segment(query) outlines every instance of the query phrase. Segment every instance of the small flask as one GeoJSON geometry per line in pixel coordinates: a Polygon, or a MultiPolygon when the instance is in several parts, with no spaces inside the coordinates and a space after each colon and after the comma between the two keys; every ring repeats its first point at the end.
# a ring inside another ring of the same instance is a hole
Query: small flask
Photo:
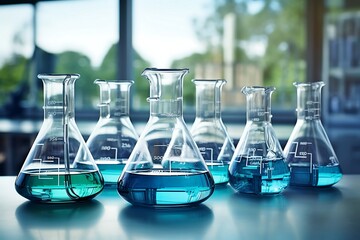
{"type": "Polygon", "coordinates": [[[100,117],[95,127],[87,141],[87,145],[98,167],[104,178],[105,183],[105,187],[117,187],[117,182],[138,138],[136,131],[129,117],[129,108],[130,88],[133,83],[131,80],[114,81],[108,80],[95,80],[94,83],[98,85],[100,89],[100,102],[99,106],[100,110],[100,117]]]}
{"type": "Polygon", "coordinates": [[[189,69],[162,69],[146,68],[142,74],[150,81],[150,96],[148,100],[150,103],[150,117],[147,124],[139,138],[118,182],[118,192],[123,198],[134,205],[157,207],[186,206],[198,204],[204,201],[212,195],[215,186],[214,181],[183,119],[183,96],[182,92],[183,86],[183,78],[189,69]]]}
{"type": "Polygon", "coordinates": [[[260,194],[264,195],[269,194],[276,194],[281,192],[288,186],[289,180],[289,170],[287,165],[284,161],[284,158],[281,146],[276,136],[271,123],[271,95],[275,88],[273,87],[243,87],[242,92],[246,95],[247,111],[247,122],[232,159],[229,168],[229,183],[236,191],[244,193],[260,194]]]}
{"type": "Polygon", "coordinates": [[[16,179],[15,184],[16,191],[24,197],[30,200],[41,202],[70,202],[90,199],[94,197],[103,190],[104,182],[103,178],[97,167],[89,150],[76,124],[74,114],[74,86],[75,80],[79,78],[79,74],[39,74],[38,78],[42,79],[44,86],[44,120],[40,130],[16,179]]]}
{"type": "Polygon", "coordinates": [[[290,185],[295,186],[302,186],[317,187],[330,186],[336,183],[342,178],[342,174],[338,159],[327,136],[320,119],[321,101],[321,90],[324,85],[324,82],[315,82],[311,83],[293,83],[297,90],[297,121],[284,150],[286,161],[290,168],[290,185]]]}
{"type": "Polygon", "coordinates": [[[214,80],[206,80],[194,79],[193,82],[196,86],[196,117],[191,129],[191,134],[199,149],[213,177],[216,184],[225,184],[229,181],[228,173],[228,169],[230,161],[235,149],[233,142],[228,133],[223,123],[221,116],[221,91],[223,86],[227,81],[222,79],[214,80]]]}

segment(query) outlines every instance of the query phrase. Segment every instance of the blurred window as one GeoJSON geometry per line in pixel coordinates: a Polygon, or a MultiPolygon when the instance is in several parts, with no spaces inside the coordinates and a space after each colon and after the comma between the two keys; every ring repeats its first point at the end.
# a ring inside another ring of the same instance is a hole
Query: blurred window
{"type": "MultiPolygon", "coordinates": [[[[223,90],[222,109],[229,116],[245,109],[245,99],[240,89],[246,85],[272,85],[278,89],[273,95],[273,109],[289,110],[295,109],[295,89],[291,84],[296,81],[304,81],[306,73],[305,50],[305,0],[294,1],[274,0],[230,0],[226,1],[208,0],[151,0],[126,0],[132,4],[130,23],[132,27],[132,42],[133,52],[131,77],[136,81],[132,89],[131,112],[147,116],[149,84],[140,74],[145,67],[172,68],[189,68],[190,72],[186,77],[184,84],[184,95],[185,111],[195,111],[195,88],[190,79],[224,78],[228,81],[223,90]]],[[[43,1],[32,4],[13,4],[0,6],[0,22],[8,22],[0,28],[2,39],[0,46],[0,79],[2,96],[0,103],[4,108],[7,115],[18,114],[29,109],[37,109],[41,114],[42,98],[42,82],[36,78],[37,72],[80,73],[81,77],[76,84],[76,103],[77,113],[89,111],[97,116],[98,87],[92,83],[96,78],[109,79],[117,79],[119,68],[119,40],[122,35],[119,25],[120,13],[120,0],[103,0],[43,1]],[[25,109],[11,112],[5,109],[25,109]]]]}
{"type": "MultiPolygon", "coordinates": [[[[240,89],[246,85],[272,85],[278,89],[273,95],[273,106],[277,109],[293,109],[295,105],[295,89],[291,83],[304,80],[306,74],[305,51],[305,0],[295,1],[271,0],[230,0],[226,1],[204,0],[195,1],[189,0],[178,1],[160,0],[135,0],[133,7],[133,43],[135,50],[150,66],[163,68],[167,67],[176,68],[189,67],[190,71],[184,83],[184,101],[188,109],[194,107],[195,95],[194,86],[190,80],[194,78],[206,79],[217,78],[223,78],[228,81],[223,90],[222,108],[226,113],[245,108],[245,98],[240,89]]],[[[145,99],[148,93],[145,89],[139,89],[135,96],[134,107],[139,108],[146,105],[145,99]]]]}

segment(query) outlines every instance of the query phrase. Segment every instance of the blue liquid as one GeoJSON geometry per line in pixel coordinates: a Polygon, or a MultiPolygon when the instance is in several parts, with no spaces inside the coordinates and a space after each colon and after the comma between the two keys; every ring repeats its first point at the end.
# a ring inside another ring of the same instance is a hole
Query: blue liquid
{"type": "Polygon", "coordinates": [[[204,201],[211,196],[214,190],[214,182],[209,172],[205,171],[198,172],[182,171],[168,171],[160,169],[148,170],[128,171],[124,173],[118,184],[118,192],[123,198],[134,205],[148,206],[153,207],[185,206],[198,204],[204,201]]]}
{"type": "Polygon", "coordinates": [[[321,187],[330,186],[336,183],[341,179],[342,175],[340,166],[331,146],[328,145],[323,139],[315,137],[299,137],[292,142],[287,155],[286,161],[290,168],[290,185],[295,186],[321,187]]]}
{"type": "Polygon", "coordinates": [[[47,202],[51,203],[56,202],[68,202],[86,200],[94,197],[103,190],[103,179],[99,172],[94,170],[71,170],[71,174],[65,173],[65,169],[59,169],[45,169],[20,172],[16,180],[15,185],[16,191],[22,196],[32,201],[47,202]]]}
{"type": "Polygon", "coordinates": [[[283,159],[269,160],[263,159],[261,162],[252,160],[246,157],[239,157],[233,161],[229,169],[229,183],[236,191],[244,193],[261,194],[276,194],[281,192],[288,186],[290,177],[289,170],[286,164],[283,159]]]}
{"type": "Polygon", "coordinates": [[[291,172],[290,185],[295,186],[303,186],[322,187],[334,185],[336,183],[342,178],[341,170],[338,164],[333,166],[314,166],[310,170],[310,166],[296,165],[292,164],[290,168],[291,172]]]}
{"type": "Polygon", "coordinates": [[[228,182],[229,180],[228,172],[228,168],[233,152],[229,153],[231,154],[223,155],[219,160],[219,155],[221,151],[223,144],[211,143],[203,143],[197,142],[197,145],[207,166],[213,177],[215,182],[215,184],[224,184],[228,182]]]}
{"type": "Polygon", "coordinates": [[[113,160],[105,161],[107,160],[97,160],[95,161],[104,179],[105,187],[111,187],[109,188],[117,187],[117,183],[120,176],[124,168],[125,164],[124,162],[120,162],[113,160]]]}
{"type": "Polygon", "coordinates": [[[228,182],[229,181],[229,177],[228,170],[229,164],[214,163],[212,164],[207,162],[207,165],[209,170],[213,177],[215,184],[224,184],[228,182]]]}

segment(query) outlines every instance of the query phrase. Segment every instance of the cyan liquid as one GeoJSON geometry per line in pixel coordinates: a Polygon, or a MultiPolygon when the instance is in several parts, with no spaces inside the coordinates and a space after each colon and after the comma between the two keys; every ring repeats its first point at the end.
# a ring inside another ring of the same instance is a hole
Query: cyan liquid
{"type": "Polygon", "coordinates": [[[289,170],[286,164],[283,159],[269,160],[265,160],[265,159],[260,162],[251,160],[246,157],[239,157],[232,163],[229,169],[229,183],[236,191],[244,193],[263,194],[276,194],[281,192],[288,186],[289,182],[289,170]]]}
{"type": "Polygon", "coordinates": [[[99,172],[94,170],[83,171],[78,171],[72,170],[70,174],[66,174],[64,169],[59,169],[46,169],[26,171],[22,171],[18,176],[15,183],[16,191],[22,196],[30,200],[35,201],[54,203],[57,202],[67,202],[91,199],[103,190],[103,179],[99,172]]]}
{"type": "Polygon", "coordinates": [[[125,164],[125,163],[112,160],[106,161],[108,160],[98,160],[96,161],[95,161],[104,179],[105,187],[116,187],[117,185],[118,180],[124,168],[125,164]]]}
{"type": "Polygon", "coordinates": [[[156,207],[180,206],[193,205],[198,204],[204,201],[211,196],[214,190],[214,183],[213,179],[208,171],[195,172],[183,171],[170,171],[159,169],[154,169],[150,170],[126,171],[118,183],[118,192],[123,198],[134,205],[138,205],[156,207]]]}
{"type": "Polygon", "coordinates": [[[213,177],[215,184],[224,184],[228,182],[229,181],[229,177],[228,170],[229,164],[213,163],[206,162],[207,165],[209,170],[213,177]]]}
{"type": "Polygon", "coordinates": [[[342,177],[340,166],[338,164],[331,166],[315,166],[315,164],[311,170],[309,166],[299,165],[295,164],[291,164],[290,171],[291,169],[290,185],[295,186],[301,186],[322,187],[329,186],[333,185],[339,181],[342,177]]]}
{"type": "Polygon", "coordinates": [[[214,179],[215,184],[223,184],[227,183],[229,179],[228,174],[228,168],[232,155],[232,153],[227,156],[224,155],[221,160],[222,161],[218,160],[218,158],[222,148],[222,144],[212,143],[205,143],[197,142],[197,145],[204,160],[205,160],[206,164],[214,179]]]}

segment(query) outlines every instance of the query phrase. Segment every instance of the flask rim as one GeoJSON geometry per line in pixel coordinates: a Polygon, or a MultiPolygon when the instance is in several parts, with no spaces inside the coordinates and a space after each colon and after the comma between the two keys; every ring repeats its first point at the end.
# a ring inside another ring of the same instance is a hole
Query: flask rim
{"type": "Polygon", "coordinates": [[[147,72],[165,72],[169,73],[182,72],[188,73],[189,72],[189,68],[145,68],[142,73],[141,76],[146,75],[147,72]]]}
{"type": "Polygon", "coordinates": [[[277,89],[273,86],[244,86],[241,90],[242,93],[245,94],[249,94],[255,92],[264,91],[266,93],[270,93],[276,90],[277,89]]]}
{"type": "Polygon", "coordinates": [[[51,79],[49,80],[62,79],[69,78],[76,79],[80,78],[80,74],[74,73],[67,74],[59,73],[42,73],[37,75],[37,77],[40,79],[51,79]]]}
{"type": "Polygon", "coordinates": [[[219,82],[226,83],[228,82],[224,79],[192,79],[191,81],[194,83],[215,83],[219,82]]]}
{"type": "Polygon", "coordinates": [[[326,84],[322,81],[318,81],[314,82],[295,82],[292,84],[296,87],[301,86],[299,87],[304,87],[319,86],[321,87],[325,85],[326,84]]]}
{"type": "Polygon", "coordinates": [[[97,84],[105,83],[114,84],[118,84],[120,85],[125,83],[130,84],[134,84],[134,81],[132,80],[128,80],[124,79],[118,80],[113,79],[109,80],[101,79],[97,79],[92,83],[97,84]]]}

